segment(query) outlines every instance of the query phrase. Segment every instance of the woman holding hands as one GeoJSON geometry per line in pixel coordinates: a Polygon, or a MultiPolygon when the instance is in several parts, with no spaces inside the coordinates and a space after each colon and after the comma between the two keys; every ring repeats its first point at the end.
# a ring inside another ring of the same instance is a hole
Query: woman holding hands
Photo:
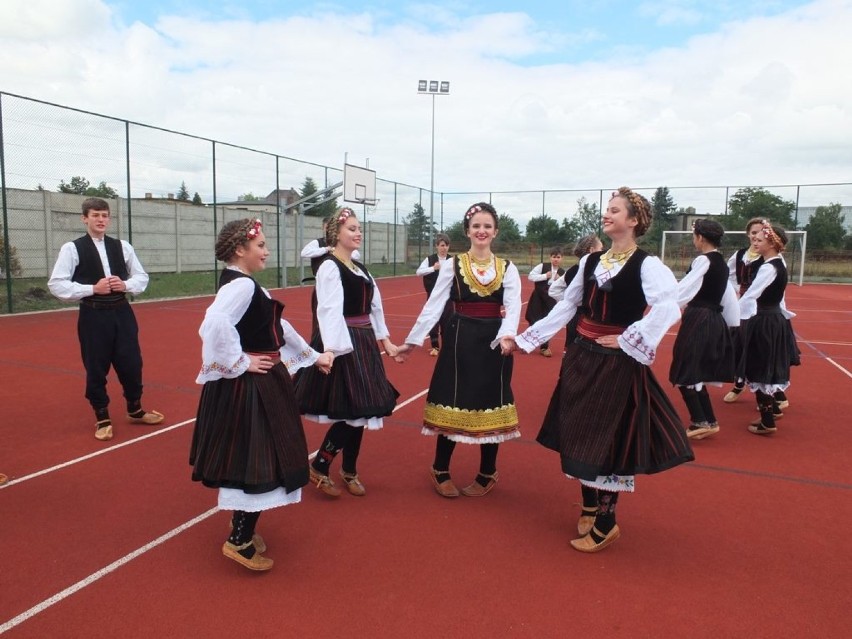
{"type": "Polygon", "coordinates": [[[580,260],[578,272],[551,313],[516,338],[517,346],[526,352],[534,351],[580,312],[577,340],[569,345],[558,380],[537,441],[560,454],[562,472],[581,483],[583,511],[577,526],[580,537],[570,542],[574,549],[584,552],[597,552],[616,540],[621,534],[614,515],[619,493],[634,491],[634,475],[660,472],[694,458],[685,432],[676,411],[650,370],[658,345],[667,331],[680,317],[677,301],[677,281],[664,263],[637,247],[636,241],[651,225],[651,209],[648,200],[624,186],[613,194],[602,217],[603,230],[613,243],[608,252],[588,254],[580,260]]]}
{"type": "Polygon", "coordinates": [[[492,253],[491,246],[498,233],[498,214],[492,205],[481,202],[470,207],[464,215],[463,226],[470,241],[470,249],[443,263],[431,295],[400,350],[396,361],[404,361],[415,346],[420,346],[440,316],[448,300],[454,303],[430,384],[424,415],[423,434],[438,436],[431,477],[436,492],[443,497],[482,496],[491,491],[498,481],[496,461],[500,443],[520,436],[517,413],[511,386],[513,360],[510,354],[520,317],[521,303],[521,282],[516,266],[492,253]],[[474,481],[460,491],[453,483],[450,473],[451,457],[457,442],[480,445],[480,469],[474,481]],[[501,307],[505,308],[505,317],[501,317],[501,307]]]}

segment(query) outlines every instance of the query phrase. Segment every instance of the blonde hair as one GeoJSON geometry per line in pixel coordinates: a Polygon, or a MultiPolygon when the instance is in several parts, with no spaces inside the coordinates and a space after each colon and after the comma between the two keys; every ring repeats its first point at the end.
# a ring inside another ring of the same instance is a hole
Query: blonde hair
{"type": "Polygon", "coordinates": [[[652,215],[650,202],[643,196],[633,191],[629,188],[624,186],[612,193],[612,197],[622,197],[627,201],[628,216],[637,219],[637,224],[634,228],[635,237],[640,237],[645,234],[651,225],[652,219],[652,215]]]}

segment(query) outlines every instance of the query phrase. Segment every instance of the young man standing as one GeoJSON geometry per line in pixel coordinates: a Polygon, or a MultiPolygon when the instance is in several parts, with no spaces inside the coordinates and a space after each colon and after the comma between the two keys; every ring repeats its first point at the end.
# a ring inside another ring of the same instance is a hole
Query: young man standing
{"type": "Polygon", "coordinates": [[[164,416],[156,411],[147,412],[141,407],[142,387],[142,360],[138,337],[138,324],[125,294],[140,294],[147,288],[148,277],[130,244],[105,235],[111,221],[109,204],[101,198],[88,198],[82,204],[82,219],[88,233],[62,246],[48,284],[51,293],[62,301],[79,301],[78,333],[86,376],[86,396],[96,414],[96,439],[103,441],[113,439],[113,428],[108,409],[109,399],[106,389],[107,375],[112,365],[123,388],[129,423],[154,425],[163,422],[164,416]]]}

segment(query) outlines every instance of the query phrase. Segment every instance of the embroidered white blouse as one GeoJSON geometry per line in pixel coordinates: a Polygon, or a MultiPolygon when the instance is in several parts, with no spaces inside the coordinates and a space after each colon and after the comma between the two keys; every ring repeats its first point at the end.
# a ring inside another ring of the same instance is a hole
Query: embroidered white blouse
{"type": "MultiPolygon", "coordinates": [[[[447,259],[442,264],[433,290],[404,343],[418,346],[422,345],[431,328],[438,322],[449,299],[454,277],[454,259],[447,259]]],[[[503,305],[505,313],[492,348],[496,347],[496,344],[502,336],[516,336],[521,312],[521,279],[514,263],[510,263],[503,274],[503,305]]],[[[482,274],[475,270],[473,274],[481,284],[486,285],[492,282],[497,274],[493,260],[491,266],[482,274]]]]}
{"type": "MultiPolygon", "coordinates": [[[[681,318],[677,300],[677,282],[672,272],[657,257],[648,255],[642,263],[640,272],[643,292],[651,309],[643,318],[627,327],[618,338],[618,343],[626,353],[642,364],[649,365],[654,362],[657,347],[667,331],[681,318]]],[[[544,319],[539,320],[516,338],[517,346],[526,352],[531,352],[549,340],[573,318],[582,299],[584,285],[583,276],[588,255],[580,259],[578,272],[569,284],[562,298],[544,319]]],[[[594,273],[599,285],[618,275],[624,265],[616,264],[607,271],[599,262],[594,273]]]]}
{"type": "MultiPolygon", "coordinates": [[[[221,287],[213,302],[207,310],[199,331],[202,342],[202,366],[195,383],[200,384],[222,378],[234,378],[246,372],[250,364],[249,356],[243,351],[236,325],[247,311],[254,293],[254,281],[248,278],[238,278],[221,287]]],[[[280,350],[281,359],[291,375],[301,368],[313,365],[319,356],[295,330],[290,323],[282,318],[281,322],[284,334],[285,344],[280,350]]],[[[271,299],[269,292],[264,288],[263,293],[271,299]]]]}

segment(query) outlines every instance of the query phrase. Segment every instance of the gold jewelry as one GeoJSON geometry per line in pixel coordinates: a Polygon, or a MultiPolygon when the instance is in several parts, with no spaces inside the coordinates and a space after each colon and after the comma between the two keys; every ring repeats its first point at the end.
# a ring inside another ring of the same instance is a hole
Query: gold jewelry
{"type": "Polygon", "coordinates": [[[502,285],[506,264],[502,259],[498,260],[492,255],[489,259],[484,268],[480,269],[478,265],[484,262],[474,260],[469,252],[458,255],[459,264],[463,280],[474,293],[481,297],[487,297],[499,289],[502,285]],[[485,285],[476,277],[474,273],[481,276],[485,274],[492,263],[492,257],[494,262],[495,278],[485,285]]]}
{"type": "Polygon", "coordinates": [[[479,275],[484,275],[487,270],[491,267],[493,258],[493,254],[486,259],[485,260],[481,260],[477,258],[469,252],[468,253],[469,259],[472,267],[476,270],[479,275]]]}
{"type": "Polygon", "coordinates": [[[354,272],[357,272],[357,268],[351,259],[347,259],[340,257],[332,248],[332,253],[334,256],[351,270],[354,272]]]}
{"type": "Polygon", "coordinates": [[[622,266],[632,255],[638,247],[635,245],[628,250],[620,252],[614,252],[611,248],[602,255],[600,261],[601,266],[606,270],[610,270],[616,265],[622,266]]]}

